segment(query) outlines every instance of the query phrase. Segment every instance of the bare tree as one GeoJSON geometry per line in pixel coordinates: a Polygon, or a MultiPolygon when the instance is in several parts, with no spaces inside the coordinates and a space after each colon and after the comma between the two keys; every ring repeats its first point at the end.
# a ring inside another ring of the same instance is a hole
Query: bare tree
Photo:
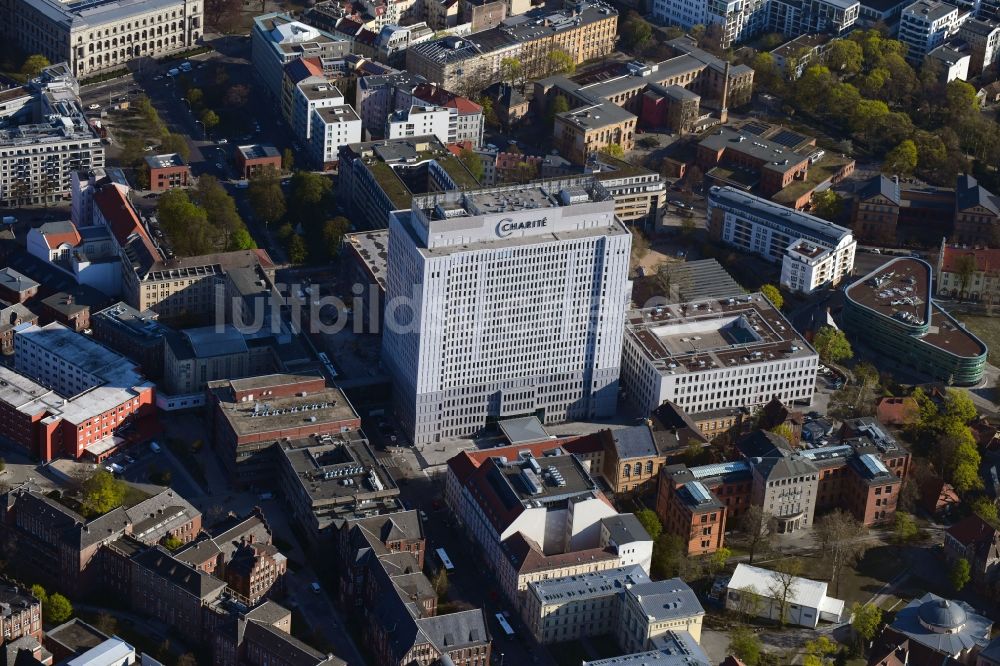
{"type": "Polygon", "coordinates": [[[787,559],[779,562],[774,571],[774,578],[769,590],[772,599],[779,604],[779,623],[784,626],[788,618],[788,611],[791,601],[795,594],[797,583],[797,576],[801,573],[802,567],[801,562],[797,559],[787,559]]]}
{"type": "Polygon", "coordinates": [[[739,527],[746,537],[746,543],[749,556],[749,564],[752,564],[756,555],[767,552],[770,548],[775,531],[774,518],[760,506],[751,505],[739,521],[739,527]]]}
{"type": "Polygon", "coordinates": [[[817,523],[817,527],[825,556],[831,560],[832,576],[835,586],[835,594],[839,596],[839,588],[842,570],[845,565],[854,566],[867,549],[869,545],[862,539],[867,533],[867,529],[851,515],[838,508],[820,519],[817,523]]]}

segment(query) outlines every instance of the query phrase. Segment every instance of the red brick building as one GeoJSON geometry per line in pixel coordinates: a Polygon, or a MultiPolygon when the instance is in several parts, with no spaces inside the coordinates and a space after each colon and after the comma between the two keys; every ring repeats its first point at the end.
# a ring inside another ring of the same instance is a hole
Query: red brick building
{"type": "Polygon", "coordinates": [[[131,361],[58,323],[41,326],[20,327],[15,335],[15,369],[0,368],[0,435],[18,445],[28,454],[47,461],[63,455],[78,459],[85,457],[100,462],[135,441],[149,437],[158,429],[153,385],[138,372],[131,361]]]}
{"type": "Polygon", "coordinates": [[[55,321],[78,333],[90,329],[90,309],[89,305],[79,302],[74,294],[65,292],[57,292],[41,301],[41,306],[46,322],[55,321]]]}
{"type": "Polygon", "coordinates": [[[361,429],[360,419],[343,393],[335,388],[327,387],[324,377],[315,375],[275,374],[236,380],[219,380],[208,384],[208,407],[213,425],[214,444],[234,481],[241,485],[276,483],[276,461],[270,448],[285,438],[292,440],[307,438],[314,435],[333,434],[361,429]]]}
{"type": "Polygon", "coordinates": [[[282,166],[281,155],[274,146],[261,144],[239,146],[236,151],[236,163],[237,171],[241,178],[248,179],[262,174],[272,169],[275,174],[280,174],[282,166]]]}
{"type": "Polygon", "coordinates": [[[11,268],[7,267],[0,269],[0,299],[10,304],[17,303],[22,304],[37,295],[40,287],[39,283],[11,268]]]}
{"type": "Polygon", "coordinates": [[[191,178],[190,169],[181,156],[175,153],[151,156],[145,158],[149,179],[149,189],[154,192],[160,192],[177,187],[185,187],[191,184],[191,178]]]}
{"type": "Polygon", "coordinates": [[[909,470],[910,456],[873,418],[863,418],[846,421],[839,433],[840,443],[810,450],[795,450],[782,438],[772,435],[769,439],[782,445],[761,457],[755,452],[740,448],[745,458],[729,462],[690,468],[682,464],[665,466],[660,473],[656,510],[664,524],[664,529],[685,539],[689,554],[708,554],[722,547],[726,524],[736,518],[750,506],[753,498],[763,495],[763,488],[756,487],[766,479],[754,470],[770,468],[769,460],[776,457],[793,460],[803,469],[815,474],[815,505],[809,509],[817,514],[839,508],[849,512],[865,526],[885,524],[893,520],[903,482],[909,470]]]}

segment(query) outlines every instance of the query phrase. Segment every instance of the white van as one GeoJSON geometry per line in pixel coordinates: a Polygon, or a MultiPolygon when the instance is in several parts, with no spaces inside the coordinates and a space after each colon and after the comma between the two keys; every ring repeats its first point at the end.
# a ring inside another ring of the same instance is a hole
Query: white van
{"type": "Polygon", "coordinates": [[[321,592],[321,588],[319,584],[319,583],[314,581],[310,585],[311,588],[313,592],[317,594],[321,592]]]}
{"type": "Polygon", "coordinates": [[[150,444],[150,450],[155,453],[161,453],[162,450],[159,444],[155,441],[151,441],[150,444]]]}

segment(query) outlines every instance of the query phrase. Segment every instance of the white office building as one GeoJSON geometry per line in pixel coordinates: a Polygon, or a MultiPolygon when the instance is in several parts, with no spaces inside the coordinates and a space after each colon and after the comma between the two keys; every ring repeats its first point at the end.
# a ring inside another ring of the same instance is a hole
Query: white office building
{"type": "Polygon", "coordinates": [[[394,379],[398,415],[415,444],[466,436],[499,418],[534,414],[547,423],[603,417],[615,413],[625,312],[632,288],[628,277],[631,235],[614,214],[614,201],[596,180],[582,178],[536,184],[415,196],[412,210],[394,211],[390,217],[389,259],[382,357],[394,379]]]}
{"type": "Polygon", "coordinates": [[[3,96],[8,103],[0,107],[0,205],[13,207],[57,201],[71,190],[71,180],[74,173],[104,167],[104,148],[98,135],[88,122],[80,102],[78,83],[66,63],[60,63],[44,70],[39,77],[22,87],[4,91],[3,96]]]}
{"type": "Polygon", "coordinates": [[[310,148],[314,162],[324,168],[334,165],[338,160],[340,146],[361,142],[362,126],[361,120],[350,104],[312,109],[311,116],[310,148]]]}
{"type": "Polygon", "coordinates": [[[809,293],[820,287],[839,284],[852,271],[857,243],[850,230],[817,217],[781,205],[764,198],[746,193],[731,187],[711,187],[708,199],[708,222],[710,235],[743,251],[759,255],[770,261],[781,264],[781,285],[792,291],[809,293]]]}
{"type": "Polygon", "coordinates": [[[731,44],[749,39],[762,32],[766,25],[769,4],[769,0],[725,0],[721,2],[710,2],[706,0],[653,0],[653,15],[658,21],[688,29],[696,25],[718,24],[721,28],[721,48],[728,48],[731,44]]]}
{"type": "Polygon", "coordinates": [[[809,403],[814,392],[819,356],[772,304],[759,293],[733,298],[696,301],[633,311],[628,316],[625,329],[621,384],[628,399],[645,412],[651,412],[669,399],[690,413],[763,405],[776,397],[785,403],[809,403]]]}
{"type": "Polygon", "coordinates": [[[970,15],[955,6],[939,0],[919,0],[903,9],[900,20],[897,38],[908,47],[907,59],[913,64],[919,66],[930,52],[956,34],[964,21],[970,15]]]}
{"type": "Polygon", "coordinates": [[[385,138],[394,139],[433,135],[443,143],[449,143],[450,129],[452,115],[447,108],[435,106],[423,106],[413,105],[409,109],[397,111],[389,115],[386,121],[385,138]]]}
{"type": "Polygon", "coordinates": [[[350,51],[351,43],[343,38],[294,20],[290,15],[281,13],[269,13],[255,17],[251,35],[251,61],[256,74],[274,99],[281,100],[284,66],[292,61],[306,57],[337,58],[347,55],[350,51]]]}
{"type": "Polygon", "coordinates": [[[195,47],[203,32],[203,0],[10,0],[0,4],[0,22],[8,38],[18,45],[24,53],[44,55],[51,63],[66,61],[71,72],[81,78],[103,72],[124,69],[129,62],[138,57],[154,58],[195,47]]]}

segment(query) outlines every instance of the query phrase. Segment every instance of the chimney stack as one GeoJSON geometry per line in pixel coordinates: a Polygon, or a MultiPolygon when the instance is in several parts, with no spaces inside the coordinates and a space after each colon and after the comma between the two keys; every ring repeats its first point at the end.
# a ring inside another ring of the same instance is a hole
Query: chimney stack
{"type": "Polygon", "coordinates": [[[720,120],[722,123],[726,123],[728,119],[728,99],[730,80],[730,71],[731,65],[729,61],[725,61],[724,77],[720,108],[720,120]]]}

